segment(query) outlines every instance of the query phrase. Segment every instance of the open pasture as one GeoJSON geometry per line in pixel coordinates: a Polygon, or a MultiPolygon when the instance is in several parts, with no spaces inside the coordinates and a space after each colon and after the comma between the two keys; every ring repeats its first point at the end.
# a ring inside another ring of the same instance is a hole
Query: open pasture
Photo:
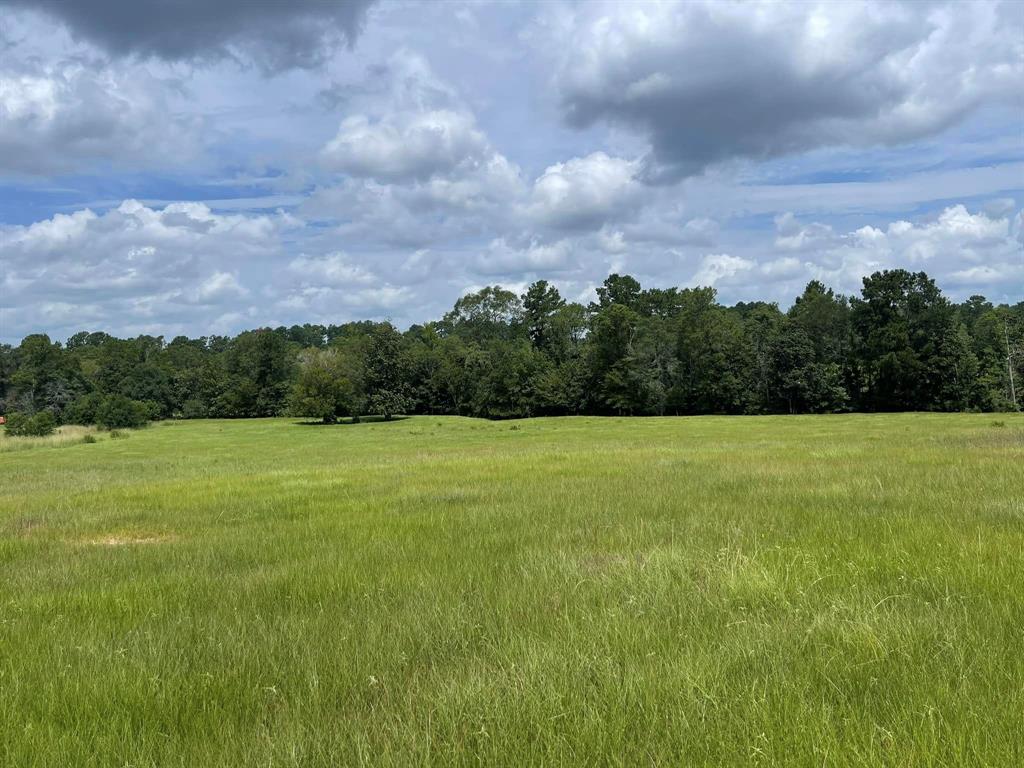
{"type": "Polygon", "coordinates": [[[0,764],[13,766],[652,765],[1016,766],[1024,763],[1024,423],[1020,416],[904,414],[806,417],[574,418],[502,422],[426,416],[357,425],[311,426],[288,420],[166,422],[118,439],[0,453],[0,764]]]}

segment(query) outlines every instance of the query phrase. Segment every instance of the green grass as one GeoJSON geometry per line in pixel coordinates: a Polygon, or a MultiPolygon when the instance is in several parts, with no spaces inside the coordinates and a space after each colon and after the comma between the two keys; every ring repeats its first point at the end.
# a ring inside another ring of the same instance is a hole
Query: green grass
{"type": "Polygon", "coordinates": [[[1024,418],[1016,415],[910,415],[645,419],[543,419],[508,423],[432,417],[329,427],[299,425],[293,420],[185,422],[153,426],[122,439],[0,455],[0,764],[9,766],[650,765],[1020,766],[1024,759],[1024,418]]]}

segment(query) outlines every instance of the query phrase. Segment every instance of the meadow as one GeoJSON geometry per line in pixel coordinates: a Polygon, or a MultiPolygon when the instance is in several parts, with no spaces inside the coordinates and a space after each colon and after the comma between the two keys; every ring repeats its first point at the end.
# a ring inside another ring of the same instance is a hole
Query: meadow
{"type": "Polygon", "coordinates": [[[774,417],[566,418],[495,422],[441,416],[318,427],[291,419],[167,422],[115,438],[0,452],[0,764],[13,766],[654,765],[939,766],[1024,765],[1024,416],[903,414],[774,417]]]}

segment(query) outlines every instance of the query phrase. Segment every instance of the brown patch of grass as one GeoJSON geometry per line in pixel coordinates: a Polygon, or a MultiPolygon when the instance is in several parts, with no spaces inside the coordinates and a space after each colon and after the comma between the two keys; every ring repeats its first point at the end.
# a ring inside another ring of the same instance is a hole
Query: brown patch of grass
{"type": "Polygon", "coordinates": [[[166,543],[174,540],[176,537],[166,534],[149,534],[127,533],[120,533],[116,534],[111,534],[86,540],[86,543],[94,546],[117,547],[166,543]]]}

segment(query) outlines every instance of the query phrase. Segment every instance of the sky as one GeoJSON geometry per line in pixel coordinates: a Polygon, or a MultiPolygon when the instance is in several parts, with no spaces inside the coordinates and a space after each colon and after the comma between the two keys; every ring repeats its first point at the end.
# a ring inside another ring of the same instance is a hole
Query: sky
{"type": "Polygon", "coordinates": [[[231,334],[254,327],[386,318],[401,327],[438,318],[465,292],[496,283],[520,292],[535,279],[549,280],[570,300],[588,301],[609,272],[629,273],[649,287],[714,285],[723,304],[763,298],[786,308],[812,278],[854,295],[864,276],[887,267],[926,271],[955,301],[979,293],[998,303],[1024,300],[1024,2],[733,2],[531,3],[275,0],[0,0],[0,340],[15,343],[30,332],[62,339],[82,329],[128,335],[231,334]]]}

